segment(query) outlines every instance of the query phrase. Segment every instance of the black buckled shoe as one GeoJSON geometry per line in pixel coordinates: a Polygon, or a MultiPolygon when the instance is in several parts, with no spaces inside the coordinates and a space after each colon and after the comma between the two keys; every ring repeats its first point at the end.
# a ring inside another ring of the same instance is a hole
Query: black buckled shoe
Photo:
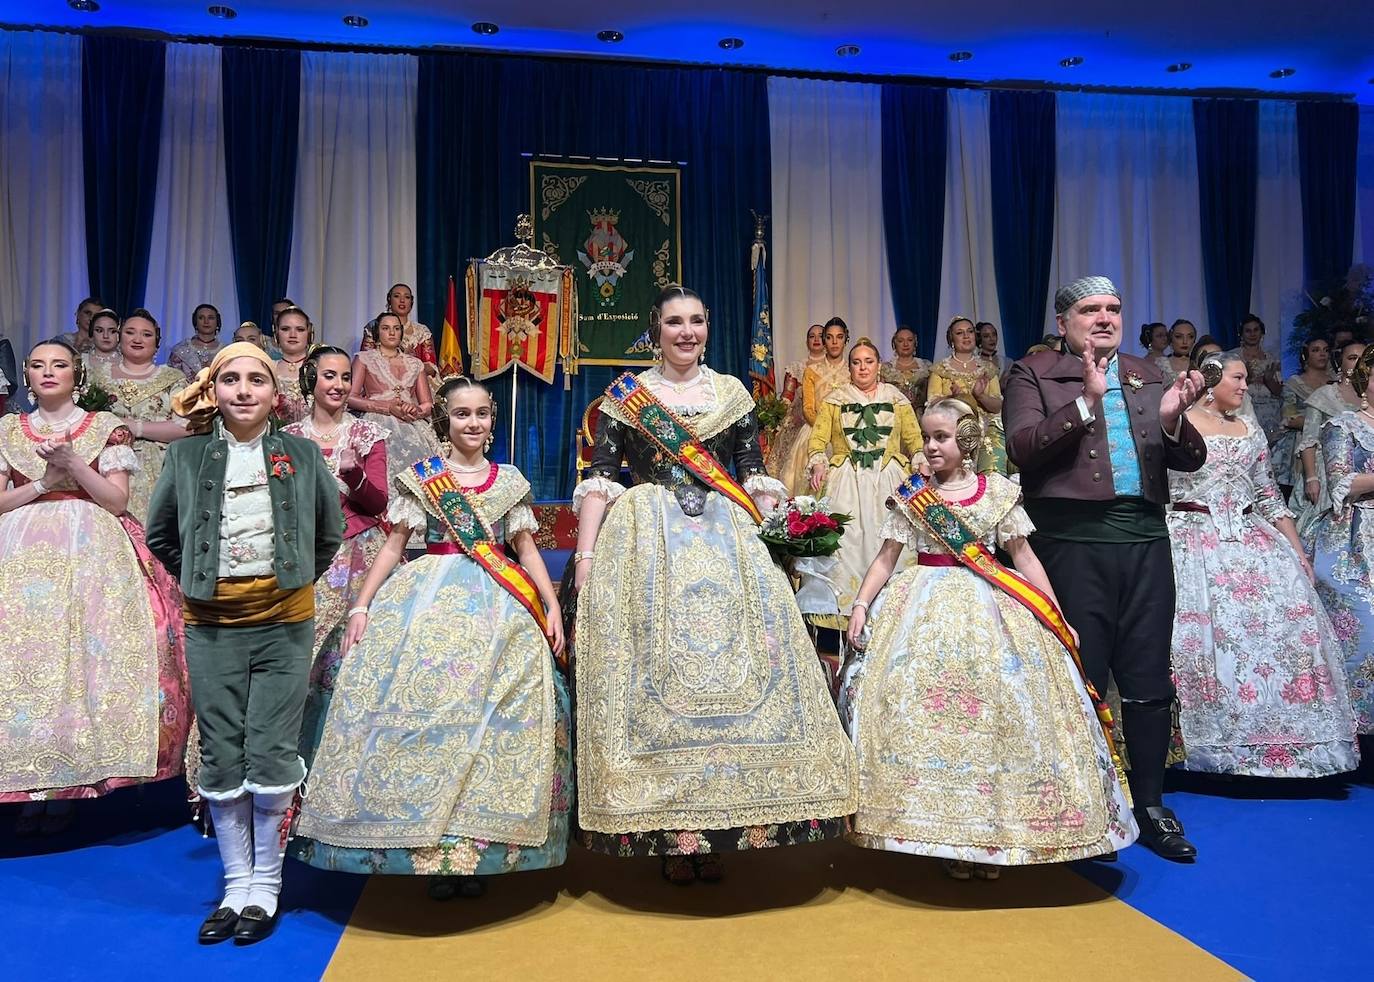
{"type": "Polygon", "coordinates": [[[233,938],[239,919],[239,914],[231,908],[226,906],[217,909],[202,922],[198,936],[199,943],[204,945],[215,944],[233,938]]]}
{"type": "Polygon", "coordinates": [[[1189,861],[1196,858],[1197,849],[1184,835],[1184,828],[1173,812],[1165,806],[1152,806],[1134,811],[1141,833],[1138,841],[1163,858],[1173,861],[1189,861]]]}
{"type": "Polygon", "coordinates": [[[280,912],[280,907],[277,912],[269,916],[264,909],[256,905],[249,905],[239,914],[238,923],[233,935],[236,944],[243,945],[251,944],[264,940],[274,932],[280,912]]]}

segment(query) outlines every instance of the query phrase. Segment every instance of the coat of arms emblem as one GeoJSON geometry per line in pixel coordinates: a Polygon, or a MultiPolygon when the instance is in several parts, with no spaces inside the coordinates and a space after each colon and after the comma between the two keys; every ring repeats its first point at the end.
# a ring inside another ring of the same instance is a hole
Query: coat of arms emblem
{"type": "Polygon", "coordinates": [[[592,229],[578,256],[597,288],[597,299],[602,307],[614,306],[618,301],[621,290],[620,282],[635,254],[617,228],[620,217],[619,211],[608,208],[598,208],[588,213],[592,229]]]}

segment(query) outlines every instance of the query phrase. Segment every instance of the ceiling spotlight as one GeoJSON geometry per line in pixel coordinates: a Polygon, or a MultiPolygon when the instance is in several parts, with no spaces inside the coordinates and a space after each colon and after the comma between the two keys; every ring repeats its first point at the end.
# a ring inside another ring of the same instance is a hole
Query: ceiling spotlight
{"type": "Polygon", "coordinates": [[[227,20],[233,19],[237,17],[237,12],[234,8],[223,5],[210,5],[207,10],[208,14],[214,17],[227,20]]]}
{"type": "Polygon", "coordinates": [[[364,28],[368,26],[369,21],[366,17],[359,15],[347,15],[342,18],[345,25],[355,28],[364,28]]]}
{"type": "Polygon", "coordinates": [[[476,22],[471,25],[472,31],[480,35],[487,36],[491,36],[499,33],[500,28],[497,24],[490,22],[476,22]]]}
{"type": "Polygon", "coordinates": [[[1192,67],[1191,63],[1183,62],[1179,62],[1167,66],[1167,71],[1170,73],[1178,73],[1188,71],[1192,67]]]}
{"type": "Polygon", "coordinates": [[[1269,73],[1271,78],[1278,79],[1290,77],[1296,73],[1296,69],[1289,67],[1274,70],[1269,73]]]}
{"type": "Polygon", "coordinates": [[[623,33],[616,30],[602,30],[596,35],[598,40],[607,43],[618,43],[623,41],[624,37],[623,33]]]}
{"type": "Polygon", "coordinates": [[[1060,66],[1064,68],[1072,68],[1077,67],[1083,64],[1084,58],[1080,56],[1071,56],[1063,59],[1059,62],[1060,66]]]}
{"type": "Polygon", "coordinates": [[[841,58],[858,56],[861,51],[860,45],[855,44],[842,44],[836,48],[836,55],[841,58]]]}
{"type": "Polygon", "coordinates": [[[949,60],[958,63],[967,62],[973,58],[973,53],[968,51],[956,51],[949,54],[949,60]]]}
{"type": "Polygon", "coordinates": [[[100,4],[94,0],[67,0],[68,6],[74,10],[81,12],[93,13],[100,10],[100,4]]]}
{"type": "Polygon", "coordinates": [[[727,50],[737,50],[744,46],[744,40],[736,37],[727,37],[719,40],[718,44],[720,48],[727,50]]]}

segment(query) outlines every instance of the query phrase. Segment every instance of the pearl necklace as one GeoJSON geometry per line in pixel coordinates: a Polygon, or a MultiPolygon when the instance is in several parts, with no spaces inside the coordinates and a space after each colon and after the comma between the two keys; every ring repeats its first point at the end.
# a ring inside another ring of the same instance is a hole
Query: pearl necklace
{"type": "Polygon", "coordinates": [[[41,411],[35,410],[31,417],[34,422],[33,428],[39,433],[54,433],[67,428],[84,417],[86,411],[78,406],[74,406],[72,412],[60,419],[50,421],[41,415],[41,411]]]}
{"type": "Polygon", "coordinates": [[[146,379],[151,377],[158,370],[158,366],[154,363],[149,363],[148,370],[141,373],[135,371],[130,368],[122,355],[120,355],[118,363],[121,372],[127,377],[133,379],[146,379]]]}
{"type": "Polygon", "coordinates": [[[964,478],[947,483],[942,482],[937,478],[932,478],[932,483],[942,492],[947,492],[951,494],[956,494],[975,487],[977,483],[977,474],[965,474],[964,478]]]}
{"type": "Polygon", "coordinates": [[[656,380],[676,394],[680,395],[699,385],[706,378],[706,369],[701,368],[695,376],[683,382],[674,382],[663,376],[661,371],[656,372],[656,380]]]}
{"type": "Polygon", "coordinates": [[[956,366],[966,372],[972,371],[977,364],[978,360],[976,356],[966,361],[958,357],[955,353],[951,352],[950,359],[956,366]]]}
{"type": "Polygon", "coordinates": [[[460,467],[453,463],[453,459],[451,456],[448,463],[449,470],[455,473],[462,474],[473,474],[484,473],[490,470],[491,463],[484,458],[479,465],[475,465],[471,467],[460,467]]]}

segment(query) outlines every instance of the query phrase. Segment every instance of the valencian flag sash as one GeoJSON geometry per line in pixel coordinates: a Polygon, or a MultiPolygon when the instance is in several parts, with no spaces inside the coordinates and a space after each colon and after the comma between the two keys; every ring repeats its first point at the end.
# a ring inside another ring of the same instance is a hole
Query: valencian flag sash
{"type": "Polygon", "coordinates": [[[1114,725],[1110,708],[1097,691],[1084,670],[1077,644],[1059,609],[1044,593],[1000,564],[992,553],[967,527],[932,486],[918,473],[913,473],[896,488],[894,495],[933,537],[945,545],[964,566],[1024,606],[1067,650],[1092,701],[1120,779],[1124,782],[1124,767],[1118,755],[1112,733],[1114,725]]]}
{"type": "Polygon", "coordinates": [[[762,524],[762,515],[752,498],[723,468],[719,462],[670,409],[663,405],[648,388],[631,373],[626,371],[606,389],[606,397],[623,408],[639,430],[656,446],[697,477],[709,488],[718,492],[745,510],[756,523],[762,524]]]}
{"type": "Polygon", "coordinates": [[[419,486],[441,517],[452,540],[464,554],[478,563],[531,614],[547,640],[549,625],[546,611],[534,583],[524,568],[506,558],[498,548],[492,535],[471,501],[457,485],[442,458],[436,455],[411,465],[419,486]]]}

